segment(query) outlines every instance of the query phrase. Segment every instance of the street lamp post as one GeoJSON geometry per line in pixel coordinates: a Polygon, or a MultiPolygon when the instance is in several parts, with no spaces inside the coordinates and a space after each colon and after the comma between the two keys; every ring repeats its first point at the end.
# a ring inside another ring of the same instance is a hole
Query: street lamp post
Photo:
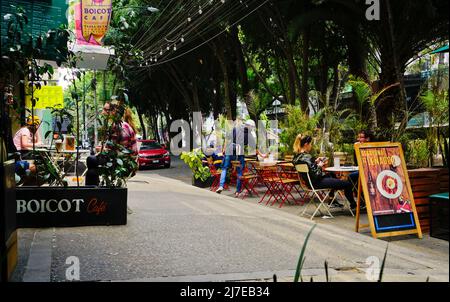
{"type": "MultiPolygon", "coordinates": [[[[275,99],[273,103],[272,104],[272,105],[274,108],[275,113],[277,122],[278,120],[278,109],[282,104],[280,100],[279,99],[275,99]]],[[[281,98],[280,96],[279,98],[281,98]]]]}

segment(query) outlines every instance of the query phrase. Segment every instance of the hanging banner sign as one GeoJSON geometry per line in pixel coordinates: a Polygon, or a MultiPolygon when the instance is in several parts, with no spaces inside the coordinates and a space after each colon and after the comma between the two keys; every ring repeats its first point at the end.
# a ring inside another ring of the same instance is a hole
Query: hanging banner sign
{"type": "Polygon", "coordinates": [[[360,171],[360,191],[362,187],[366,203],[368,216],[372,233],[375,238],[405,235],[410,234],[417,234],[421,239],[422,235],[409,179],[401,143],[372,143],[367,144],[355,145],[356,154],[360,171]]]}
{"type": "Polygon", "coordinates": [[[81,0],[80,10],[81,14],[80,16],[81,22],[81,36],[86,42],[90,42],[91,38],[98,44],[96,45],[101,45],[101,42],[108,30],[112,11],[112,0],[81,0]]]}

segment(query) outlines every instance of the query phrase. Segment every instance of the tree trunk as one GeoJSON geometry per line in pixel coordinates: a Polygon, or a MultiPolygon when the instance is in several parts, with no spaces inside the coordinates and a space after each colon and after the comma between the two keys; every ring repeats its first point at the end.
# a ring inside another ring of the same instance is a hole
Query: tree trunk
{"type": "Polygon", "coordinates": [[[284,81],[282,77],[282,70],[280,65],[280,61],[278,57],[276,55],[274,58],[278,80],[280,83],[284,100],[288,100],[286,89],[284,81]]]}
{"type": "Polygon", "coordinates": [[[341,89],[341,81],[339,73],[339,66],[337,65],[336,64],[333,68],[333,84],[332,93],[330,98],[332,102],[331,106],[332,105],[335,111],[337,111],[339,106],[338,101],[339,97],[339,93],[341,89]]]}
{"type": "Polygon", "coordinates": [[[302,82],[300,88],[300,102],[302,111],[308,114],[309,112],[309,99],[308,95],[309,89],[308,85],[309,73],[309,67],[310,45],[310,26],[303,31],[303,38],[302,61],[302,76],[301,78],[302,82]]]}
{"type": "Polygon", "coordinates": [[[192,86],[192,93],[193,107],[193,111],[195,112],[199,112],[201,111],[199,97],[198,92],[198,88],[197,83],[194,79],[192,86]]]}
{"type": "Polygon", "coordinates": [[[369,104],[368,112],[369,110],[368,124],[369,130],[373,133],[375,133],[378,128],[377,115],[376,108],[373,104],[369,104]]]}
{"type": "Polygon", "coordinates": [[[295,77],[293,69],[296,67],[293,67],[291,62],[290,62],[288,58],[288,75],[289,95],[289,104],[294,105],[295,105],[296,97],[296,92],[295,77]]]}
{"type": "MultiPolygon", "coordinates": [[[[377,107],[377,115],[378,125],[380,129],[384,129],[385,131],[389,131],[393,134],[391,129],[394,129],[395,123],[400,122],[401,123],[400,128],[396,133],[400,133],[407,125],[407,105],[406,100],[404,97],[404,92],[403,87],[394,87],[388,90],[377,107]]],[[[397,70],[396,72],[395,64],[393,61],[393,57],[387,54],[382,56],[382,62],[379,86],[379,89],[393,84],[398,83],[399,77],[397,70]]],[[[403,74],[405,68],[401,68],[400,74],[403,74]]],[[[394,139],[398,139],[395,136],[394,139]]]]}
{"type": "Polygon", "coordinates": [[[153,123],[155,138],[158,142],[161,142],[160,135],[159,137],[158,122],[158,115],[159,114],[155,113],[152,118],[153,122],[153,123]]]}
{"type": "Polygon", "coordinates": [[[402,122],[400,126],[406,128],[407,124],[408,114],[408,106],[406,96],[406,92],[403,77],[404,71],[400,64],[397,50],[398,48],[397,42],[395,34],[394,22],[392,13],[390,0],[386,0],[386,7],[388,14],[389,28],[390,32],[390,36],[392,48],[392,53],[393,57],[395,74],[397,82],[400,83],[400,98],[398,106],[398,111],[400,115],[402,122]]]}
{"type": "MultiPolygon", "coordinates": [[[[231,34],[234,41],[234,47],[236,59],[236,64],[238,71],[242,89],[241,96],[245,103],[248,109],[252,107],[253,100],[250,96],[250,86],[247,71],[247,67],[244,56],[243,51],[242,45],[239,39],[237,27],[232,27],[231,34]]],[[[257,116],[249,109],[250,118],[255,121],[257,120],[257,116]]]]}
{"type": "Polygon", "coordinates": [[[147,132],[143,117],[142,111],[140,110],[140,106],[136,106],[137,113],[139,118],[140,125],[142,130],[142,136],[145,141],[147,138],[147,132]]]}
{"type": "Polygon", "coordinates": [[[349,69],[350,75],[360,78],[367,82],[370,81],[367,69],[367,62],[369,51],[366,47],[367,47],[360,37],[360,33],[358,32],[358,28],[346,28],[346,43],[348,47],[348,59],[349,69]]]}
{"type": "Polygon", "coordinates": [[[214,95],[213,112],[214,110],[214,118],[216,121],[221,113],[220,108],[222,107],[221,100],[221,92],[220,81],[214,80],[215,87],[214,88],[216,92],[214,95]]]}
{"type": "Polygon", "coordinates": [[[218,59],[221,69],[223,75],[224,83],[224,93],[225,99],[224,97],[225,106],[227,113],[227,117],[229,120],[233,120],[233,112],[231,104],[231,94],[230,87],[231,83],[230,82],[228,66],[227,67],[224,49],[221,47],[218,48],[214,45],[216,56],[218,59]]]}

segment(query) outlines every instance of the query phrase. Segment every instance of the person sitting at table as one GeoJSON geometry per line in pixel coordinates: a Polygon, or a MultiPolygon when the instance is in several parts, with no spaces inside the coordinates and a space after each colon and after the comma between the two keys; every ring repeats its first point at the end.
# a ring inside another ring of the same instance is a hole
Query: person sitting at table
{"type": "Polygon", "coordinates": [[[16,133],[13,139],[14,144],[18,152],[25,156],[29,151],[33,149],[33,140],[34,142],[34,147],[42,145],[41,139],[38,131],[37,131],[40,125],[40,120],[38,116],[29,116],[26,121],[26,124],[21,127],[16,133]]]}
{"type": "Polygon", "coordinates": [[[21,154],[18,152],[14,154],[15,160],[15,167],[16,185],[19,186],[24,184],[29,185],[37,185],[35,176],[36,172],[36,167],[34,163],[29,161],[24,160],[21,158],[21,154]]]}
{"type": "MultiPolygon", "coordinates": [[[[311,136],[298,135],[294,145],[294,154],[293,164],[296,165],[306,164],[309,169],[309,174],[312,184],[315,189],[321,189],[344,190],[345,195],[349,202],[352,210],[356,208],[356,203],[354,199],[352,190],[353,186],[349,181],[340,180],[326,175],[323,170],[327,163],[327,160],[323,158],[314,158],[311,154],[313,140],[311,136]]],[[[309,181],[306,175],[300,175],[308,185],[309,181]]]]}
{"type": "MultiPolygon", "coordinates": [[[[367,130],[361,130],[358,134],[357,141],[354,145],[360,144],[369,143],[373,141],[373,136],[371,132],[367,130]]],[[[354,172],[349,175],[349,180],[355,185],[354,187],[356,191],[359,178],[359,172],[354,172]]],[[[355,165],[357,165],[356,152],[354,154],[354,159],[355,165]]],[[[357,191],[353,193],[357,194],[357,191]]]]}

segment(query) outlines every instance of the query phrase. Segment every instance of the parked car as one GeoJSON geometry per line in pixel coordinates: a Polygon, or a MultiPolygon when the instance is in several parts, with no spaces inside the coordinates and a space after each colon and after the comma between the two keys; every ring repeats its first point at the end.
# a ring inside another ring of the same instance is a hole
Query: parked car
{"type": "Polygon", "coordinates": [[[165,146],[158,143],[154,140],[138,140],[139,148],[139,168],[148,167],[159,167],[164,166],[164,168],[170,168],[171,164],[171,160],[170,153],[165,146]]]}

